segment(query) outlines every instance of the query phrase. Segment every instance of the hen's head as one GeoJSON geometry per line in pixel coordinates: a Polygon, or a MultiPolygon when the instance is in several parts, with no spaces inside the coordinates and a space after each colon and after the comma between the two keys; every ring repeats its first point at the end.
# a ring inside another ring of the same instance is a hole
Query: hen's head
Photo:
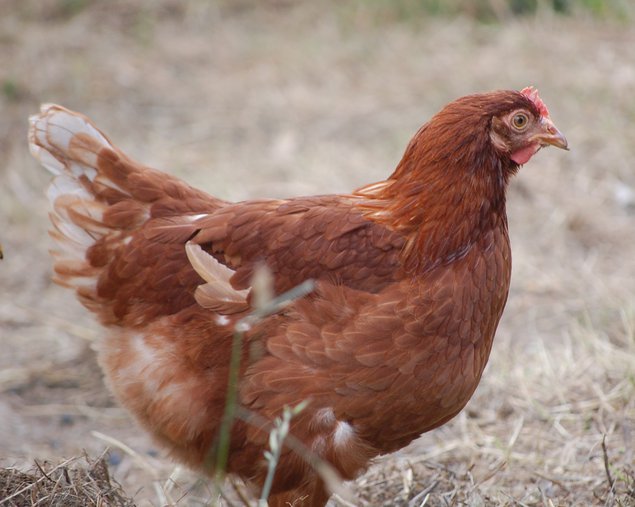
{"type": "Polygon", "coordinates": [[[413,140],[406,153],[407,158],[412,157],[423,162],[422,167],[430,168],[437,164],[444,168],[462,166],[467,167],[480,166],[489,155],[498,158],[503,166],[513,172],[518,166],[524,164],[542,147],[550,145],[567,149],[567,141],[555,126],[550,118],[547,108],[532,86],[519,91],[504,90],[466,96],[449,103],[422,128],[413,140]]]}
{"type": "Polygon", "coordinates": [[[540,148],[551,145],[564,149],[568,149],[568,144],[566,138],[555,126],[550,118],[548,109],[540,98],[536,89],[532,87],[528,87],[518,92],[509,92],[509,100],[501,104],[502,108],[493,115],[491,120],[490,137],[492,144],[501,157],[509,157],[510,160],[519,165],[525,164],[540,148]]]}
{"type": "Polygon", "coordinates": [[[356,193],[386,202],[402,200],[413,207],[420,206],[423,210],[422,202],[434,202],[436,196],[447,196],[450,191],[455,192],[459,201],[466,195],[475,195],[476,202],[481,198],[475,192],[475,182],[481,181],[483,193],[496,193],[498,201],[502,202],[505,189],[510,177],[542,147],[551,146],[568,149],[567,140],[552,122],[547,108],[533,87],[528,87],[520,91],[502,90],[465,96],[451,102],[422,126],[409,143],[399,164],[387,181],[361,190],[356,193]]]}

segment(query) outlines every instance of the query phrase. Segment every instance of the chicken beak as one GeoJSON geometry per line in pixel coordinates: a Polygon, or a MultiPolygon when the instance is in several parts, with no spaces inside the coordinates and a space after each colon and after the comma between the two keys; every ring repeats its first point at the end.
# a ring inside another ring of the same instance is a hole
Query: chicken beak
{"type": "Polygon", "coordinates": [[[541,146],[554,146],[569,151],[567,139],[555,126],[549,117],[543,117],[540,123],[540,132],[533,136],[533,140],[540,143],[541,146]]]}

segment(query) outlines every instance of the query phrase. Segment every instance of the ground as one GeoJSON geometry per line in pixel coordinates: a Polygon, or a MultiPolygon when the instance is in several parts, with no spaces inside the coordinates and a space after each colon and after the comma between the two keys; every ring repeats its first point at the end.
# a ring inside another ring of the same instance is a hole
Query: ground
{"type": "Polygon", "coordinates": [[[529,17],[484,24],[463,18],[383,19],[362,2],[329,3],[330,9],[306,2],[269,1],[255,6],[250,2],[125,2],[5,0],[0,8],[0,240],[5,254],[0,269],[0,466],[30,467],[34,459],[55,463],[84,452],[96,456],[110,446],[110,471],[138,505],[200,505],[214,498],[205,482],[192,489],[197,475],[174,466],[113,400],[104,386],[90,346],[102,333],[70,292],[52,284],[45,191],[49,176],[28,155],[25,120],[44,102],[57,102],[88,115],[128,154],[226,199],[342,192],[389,175],[416,129],[449,100],[476,91],[537,85],[557,126],[567,135],[571,151],[544,150],[519,172],[509,191],[508,208],[514,260],[512,289],[484,378],[469,406],[450,424],[423,437],[398,454],[383,459],[351,486],[350,499],[332,499],[333,505],[635,505],[635,99],[635,25],[620,19],[593,19],[586,15],[558,16],[545,10],[529,17]]]}

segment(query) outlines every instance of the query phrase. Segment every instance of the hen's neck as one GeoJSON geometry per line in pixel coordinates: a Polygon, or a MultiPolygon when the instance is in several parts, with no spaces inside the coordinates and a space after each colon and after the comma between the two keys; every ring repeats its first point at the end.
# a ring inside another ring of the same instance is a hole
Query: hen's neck
{"type": "Polygon", "coordinates": [[[507,228],[505,195],[508,177],[515,171],[516,167],[504,167],[503,163],[485,140],[467,142],[455,139],[456,150],[440,149],[422,149],[419,137],[414,138],[393,175],[385,182],[362,189],[360,193],[368,198],[369,217],[405,234],[408,238],[404,252],[405,266],[408,271],[430,269],[437,266],[447,264],[465,255],[474,244],[488,237],[488,232],[496,228],[507,228]]]}

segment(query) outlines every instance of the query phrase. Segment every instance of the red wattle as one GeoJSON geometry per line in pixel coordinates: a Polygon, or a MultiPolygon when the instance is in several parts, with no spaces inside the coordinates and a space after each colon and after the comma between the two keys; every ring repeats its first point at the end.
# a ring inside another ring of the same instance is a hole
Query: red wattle
{"type": "Polygon", "coordinates": [[[531,144],[512,153],[510,158],[515,162],[520,165],[527,163],[531,158],[538,150],[540,146],[537,144],[531,144]]]}

